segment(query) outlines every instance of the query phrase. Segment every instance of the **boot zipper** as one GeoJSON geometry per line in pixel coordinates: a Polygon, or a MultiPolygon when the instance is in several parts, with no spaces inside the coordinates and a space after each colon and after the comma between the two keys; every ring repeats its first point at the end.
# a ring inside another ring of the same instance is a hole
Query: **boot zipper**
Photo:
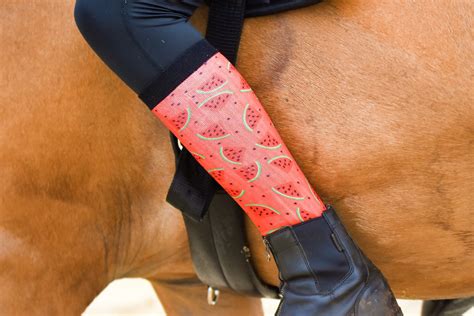
{"type": "Polygon", "coordinates": [[[285,286],[283,283],[283,285],[280,289],[279,298],[280,296],[280,302],[277,309],[275,313],[275,316],[280,316],[281,314],[281,309],[284,297],[285,290],[285,286]]]}
{"type": "MultiPolygon", "coordinates": [[[[282,278],[281,273],[282,272],[278,271],[278,275],[281,282],[281,286],[279,290],[280,303],[275,313],[275,316],[277,316],[281,315],[281,309],[282,301],[284,296],[285,288],[284,282],[282,282],[282,278]]],[[[263,243],[264,243],[267,255],[267,261],[270,261],[272,256],[271,247],[271,246],[268,240],[264,237],[263,239],[263,243]]]]}

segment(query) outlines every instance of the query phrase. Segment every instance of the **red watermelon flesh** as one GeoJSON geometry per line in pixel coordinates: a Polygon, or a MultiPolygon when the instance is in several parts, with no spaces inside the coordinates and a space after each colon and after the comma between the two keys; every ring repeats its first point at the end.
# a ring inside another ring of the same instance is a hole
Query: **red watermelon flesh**
{"type": "Polygon", "coordinates": [[[290,199],[299,200],[304,200],[304,196],[300,193],[298,191],[296,188],[295,184],[293,182],[290,182],[283,184],[272,188],[272,191],[280,195],[290,199]]]}
{"type": "Polygon", "coordinates": [[[230,163],[237,164],[241,164],[242,161],[245,153],[245,149],[242,147],[221,147],[220,152],[221,155],[224,160],[230,163]]]}
{"type": "Polygon", "coordinates": [[[213,74],[207,81],[198,88],[197,92],[211,92],[216,89],[222,86],[223,86],[226,81],[224,78],[216,74],[213,74]]]}
{"type": "Polygon", "coordinates": [[[281,155],[283,156],[278,156],[271,159],[267,162],[271,165],[282,170],[283,171],[288,173],[291,170],[293,162],[289,157],[285,156],[281,155]]]}
{"type": "Polygon", "coordinates": [[[219,182],[223,181],[224,177],[224,169],[222,168],[218,168],[214,169],[208,170],[208,172],[215,180],[219,182]]]}
{"type": "Polygon", "coordinates": [[[247,204],[244,206],[248,207],[249,210],[256,215],[260,217],[265,217],[271,215],[280,215],[280,212],[272,207],[267,205],[261,204],[247,204]]]}
{"type": "Polygon", "coordinates": [[[245,192],[245,190],[231,189],[228,191],[231,197],[235,198],[239,198],[243,196],[245,192]]]}
{"type": "Polygon", "coordinates": [[[197,134],[198,137],[204,140],[216,140],[224,138],[230,136],[222,126],[218,124],[211,124],[211,125],[202,131],[201,133],[197,134]]]}
{"type": "Polygon", "coordinates": [[[261,171],[261,166],[260,164],[257,160],[256,162],[250,165],[246,166],[243,167],[238,170],[238,173],[241,177],[249,182],[252,182],[258,179],[260,175],[261,171]]]}
{"type": "Polygon", "coordinates": [[[251,88],[244,78],[241,78],[241,82],[240,87],[241,92],[247,92],[251,91],[251,88]]]}
{"type": "Polygon", "coordinates": [[[257,144],[257,146],[267,149],[277,149],[281,147],[281,144],[277,138],[269,133],[267,133],[257,144]]]}
{"type": "Polygon", "coordinates": [[[243,120],[244,122],[244,126],[245,126],[247,130],[252,131],[256,127],[262,116],[260,112],[259,111],[254,109],[251,105],[247,104],[244,110],[243,120]]]}
{"type": "Polygon", "coordinates": [[[227,103],[230,99],[230,97],[231,93],[227,90],[213,97],[209,100],[202,104],[203,105],[199,106],[210,110],[217,111],[221,110],[227,103]]]}
{"type": "Polygon", "coordinates": [[[190,117],[190,112],[189,108],[186,110],[184,110],[177,115],[173,118],[171,119],[171,123],[179,130],[181,130],[185,128],[189,121],[190,117]]]}
{"type": "Polygon", "coordinates": [[[311,219],[311,213],[306,210],[302,209],[297,209],[297,213],[298,217],[301,221],[305,221],[311,219]]]}
{"type": "Polygon", "coordinates": [[[195,152],[191,152],[191,153],[196,160],[199,161],[205,159],[205,156],[201,154],[195,152]]]}

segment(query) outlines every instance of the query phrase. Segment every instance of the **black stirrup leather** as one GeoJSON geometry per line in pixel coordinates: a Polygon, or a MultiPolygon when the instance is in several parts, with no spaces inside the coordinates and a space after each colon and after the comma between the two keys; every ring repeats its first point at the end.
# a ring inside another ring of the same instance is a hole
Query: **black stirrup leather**
{"type": "MultiPolygon", "coordinates": [[[[243,212],[236,202],[223,190],[186,149],[181,147],[177,139],[172,135],[172,144],[176,157],[176,171],[167,196],[167,201],[174,206],[182,211],[188,235],[193,264],[199,279],[208,286],[212,297],[207,299],[210,304],[214,304],[213,294],[219,288],[228,288],[242,294],[261,297],[278,298],[278,288],[266,284],[261,281],[253,267],[250,259],[251,255],[245,235],[244,216],[243,212]]],[[[209,14],[206,35],[206,39],[215,47],[230,61],[235,65],[239,46],[242,29],[245,17],[261,16],[306,6],[320,2],[319,0],[208,0],[209,14]]]]}

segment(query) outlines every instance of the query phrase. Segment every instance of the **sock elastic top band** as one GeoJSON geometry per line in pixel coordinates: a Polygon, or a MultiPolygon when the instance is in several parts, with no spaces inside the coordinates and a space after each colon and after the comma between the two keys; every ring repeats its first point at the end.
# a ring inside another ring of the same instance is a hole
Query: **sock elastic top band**
{"type": "Polygon", "coordinates": [[[184,81],[208,60],[217,53],[217,50],[205,40],[203,39],[192,46],[188,49],[169,67],[159,76],[154,79],[139,95],[140,99],[151,109],[152,109],[172,92],[177,87],[184,81]]]}

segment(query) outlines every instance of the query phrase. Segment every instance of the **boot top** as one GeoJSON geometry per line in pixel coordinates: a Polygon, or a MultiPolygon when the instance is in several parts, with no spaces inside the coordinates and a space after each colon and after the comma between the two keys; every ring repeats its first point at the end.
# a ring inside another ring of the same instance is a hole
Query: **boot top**
{"type": "Polygon", "coordinates": [[[378,315],[402,315],[394,297],[385,279],[381,273],[359,249],[348,234],[334,210],[330,206],[321,217],[290,227],[286,227],[266,236],[265,238],[279,268],[282,284],[281,288],[283,299],[277,315],[378,315]]]}
{"type": "Polygon", "coordinates": [[[304,293],[320,294],[329,293],[350,274],[351,270],[349,260],[346,255],[346,252],[337,236],[333,231],[338,222],[337,214],[331,209],[324,211],[323,216],[297,225],[281,229],[267,236],[272,251],[279,266],[282,279],[295,278],[295,283],[292,284],[292,289],[299,292],[304,293]],[[312,276],[313,282],[299,282],[303,280],[296,276],[312,276]]]}

